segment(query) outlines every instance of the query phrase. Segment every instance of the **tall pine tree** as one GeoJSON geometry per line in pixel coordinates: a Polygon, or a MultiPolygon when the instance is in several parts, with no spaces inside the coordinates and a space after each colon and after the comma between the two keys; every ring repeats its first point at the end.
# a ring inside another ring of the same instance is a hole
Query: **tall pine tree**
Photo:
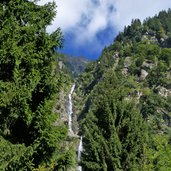
{"type": "Polygon", "coordinates": [[[59,91],[61,85],[61,81],[59,73],[56,68],[55,59],[55,53],[54,49],[61,46],[62,40],[62,35],[59,28],[51,34],[46,33],[46,27],[50,24],[54,17],[56,12],[55,9],[56,7],[54,3],[49,3],[42,6],[37,5],[36,1],[16,0],[0,1],[0,85],[0,149],[1,153],[0,170],[33,170],[33,168],[44,167],[47,171],[49,167],[51,170],[56,167],[60,168],[64,166],[68,167],[71,163],[70,157],[66,156],[68,155],[62,147],[62,143],[66,136],[67,132],[66,128],[62,126],[55,126],[56,117],[57,115],[53,111],[56,95],[59,91]]]}

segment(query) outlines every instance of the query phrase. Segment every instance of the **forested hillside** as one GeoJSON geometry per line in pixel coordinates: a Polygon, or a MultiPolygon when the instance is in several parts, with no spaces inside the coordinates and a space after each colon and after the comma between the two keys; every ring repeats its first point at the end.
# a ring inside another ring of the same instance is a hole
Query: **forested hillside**
{"type": "Polygon", "coordinates": [[[113,170],[128,171],[135,171],[139,170],[148,171],[152,170],[161,171],[171,171],[171,138],[170,134],[171,128],[171,41],[171,9],[167,11],[162,11],[153,18],[147,18],[143,23],[138,19],[133,20],[130,26],[125,27],[123,32],[120,32],[111,45],[103,50],[102,54],[98,61],[90,63],[85,72],[77,79],[77,93],[78,97],[75,100],[76,109],[79,115],[78,118],[83,136],[83,145],[84,149],[81,162],[84,170],[115,171],[113,170]]]}
{"type": "Polygon", "coordinates": [[[73,78],[73,79],[78,77],[81,73],[83,73],[86,67],[90,61],[90,60],[84,57],[75,57],[63,54],[58,53],[58,58],[57,58],[60,68],[73,78]]]}

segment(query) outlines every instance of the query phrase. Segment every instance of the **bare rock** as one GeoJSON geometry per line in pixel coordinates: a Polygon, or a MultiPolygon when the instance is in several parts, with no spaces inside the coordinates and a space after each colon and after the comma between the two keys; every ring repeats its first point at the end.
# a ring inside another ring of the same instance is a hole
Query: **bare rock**
{"type": "Polygon", "coordinates": [[[164,88],[166,87],[158,86],[157,88],[159,93],[162,97],[166,97],[171,96],[171,90],[164,88]]]}
{"type": "Polygon", "coordinates": [[[140,75],[141,80],[143,80],[147,77],[148,73],[146,70],[142,69],[141,70],[141,77],[140,75]]]}
{"type": "Polygon", "coordinates": [[[126,57],[124,63],[124,68],[128,68],[132,63],[131,58],[130,57],[126,57]]]}
{"type": "Polygon", "coordinates": [[[156,66],[155,63],[151,62],[153,61],[147,60],[143,62],[142,67],[145,67],[151,69],[156,66]]]}
{"type": "Polygon", "coordinates": [[[128,68],[123,68],[122,73],[124,75],[128,75],[128,68]]]}

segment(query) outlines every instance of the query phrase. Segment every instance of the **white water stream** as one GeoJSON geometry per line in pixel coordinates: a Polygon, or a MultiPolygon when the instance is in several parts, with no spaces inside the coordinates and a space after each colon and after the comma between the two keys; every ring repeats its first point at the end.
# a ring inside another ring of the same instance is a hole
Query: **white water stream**
{"type": "Polygon", "coordinates": [[[82,139],[82,135],[80,138],[80,141],[78,149],[78,161],[80,161],[81,157],[81,153],[83,150],[82,139]]]}
{"type": "MultiPolygon", "coordinates": [[[[81,158],[81,154],[83,150],[83,148],[82,135],[80,138],[80,142],[78,148],[78,162],[80,162],[81,158]]],[[[78,166],[77,169],[77,171],[82,171],[82,166],[78,166]]]]}
{"type": "MultiPolygon", "coordinates": [[[[69,119],[68,120],[69,133],[72,137],[74,134],[72,127],[72,120],[73,108],[72,99],[72,95],[75,89],[75,84],[73,84],[73,85],[68,96],[68,115],[69,119]]],[[[81,154],[83,150],[83,147],[82,136],[80,136],[80,140],[78,148],[78,162],[80,162],[81,158],[81,154]]],[[[82,166],[79,165],[77,168],[77,171],[82,171],[82,166]]]]}
{"type": "Polygon", "coordinates": [[[69,102],[68,106],[68,110],[69,122],[68,120],[69,131],[70,135],[73,135],[74,133],[72,129],[72,117],[73,111],[72,107],[73,109],[72,99],[72,95],[75,88],[75,84],[73,84],[73,85],[68,96],[69,101],[68,104],[69,102]]]}

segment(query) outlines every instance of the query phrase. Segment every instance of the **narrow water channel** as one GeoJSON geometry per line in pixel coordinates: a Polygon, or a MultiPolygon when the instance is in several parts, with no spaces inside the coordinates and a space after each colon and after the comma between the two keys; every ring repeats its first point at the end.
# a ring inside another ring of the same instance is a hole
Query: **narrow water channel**
{"type": "MultiPolygon", "coordinates": [[[[68,124],[69,134],[70,136],[74,136],[74,132],[72,128],[72,123],[73,125],[72,120],[73,108],[72,95],[75,89],[75,84],[73,84],[73,85],[68,96],[68,107],[67,105],[68,111],[68,124]]],[[[77,151],[78,154],[77,159],[79,163],[81,159],[81,154],[83,150],[83,147],[82,136],[80,136],[79,140],[80,138],[79,145],[77,151]]],[[[82,171],[82,166],[79,165],[77,168],[77,171],[82,171]]]]}
{"type": "Polygon", "coordinates": [[[73,85],[68,96],[68,115],[69,119],[68,119],[69,133],[70,135],[74,135],[74,133],[72,127],[72,118],[73,110],[72,95],[73,93],[75,88],[75,84],[73,84],[73,85]]]}

